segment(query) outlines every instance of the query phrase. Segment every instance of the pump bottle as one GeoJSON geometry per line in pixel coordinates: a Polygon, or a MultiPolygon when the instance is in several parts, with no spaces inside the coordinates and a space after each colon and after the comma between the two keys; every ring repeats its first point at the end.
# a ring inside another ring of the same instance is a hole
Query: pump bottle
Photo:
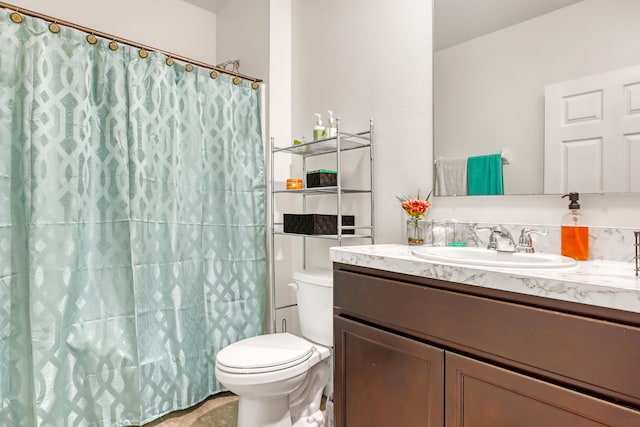
{"type": "Polygon", "coordinates": [[[313,140],[317,140],[322,139],[325,137],[325,128],[323,125],[322,119],[321,118],[321,114],[317,113],[313,114],[316,116],[317,120],[316,125],[313,129],[313,140]]]}
{"type": "Polygon", "coordinates": [[[569,197],[569,212],[563,216],[561,227],[561,252],[563,256],[567,256],[577,260],[587,260],[589,255],[589,233],[588,226],[585,225],[583,217],[580,211],[579,197],[579,193],[575,192],[571,192],[561,197],[569,197]]]}
{"type": "Polygon", "coordinates": [[[329,110],[328,113],[329,117],[328,118],[328,123],[326,127],[326,132],[325,136],[329,138],[330,137],[335,137],[337,134],[337,130],[334,117],[333,116],[333,111],[329,110]]]}

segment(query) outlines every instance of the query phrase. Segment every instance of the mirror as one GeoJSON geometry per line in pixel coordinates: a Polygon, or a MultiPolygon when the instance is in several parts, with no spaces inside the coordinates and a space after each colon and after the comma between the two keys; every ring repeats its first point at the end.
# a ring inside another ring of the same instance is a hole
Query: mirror
{"type": "Polygon", "coordinates": [[[504,194],[543,194],[544,150],[544,94],[546,85],[640,64],[640,26],[636,24],[640,11],[640,0],[539,0],[526,2],[509,0],[434,0],[433,94],[434,98],[434,160],[505,153],[509,164],[503,163],[504,194]]]}

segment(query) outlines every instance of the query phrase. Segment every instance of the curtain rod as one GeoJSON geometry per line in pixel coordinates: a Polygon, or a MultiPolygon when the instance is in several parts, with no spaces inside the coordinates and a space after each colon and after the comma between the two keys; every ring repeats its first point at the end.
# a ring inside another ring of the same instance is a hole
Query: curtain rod
{"type": "Polygon", "coordinates": [[[0,7],[22,14],[38,18],[60,25],[85,32],[92,35],[101,37],[105,39],[121,43],[137,48],[160,53],[170,58],[185,62],[186,63],[217,71],[217,72],[238,77],[256,83],[262,83],[264,80],[224,69],[220,67],[168,52],[163,50],[148,46],[106,33],[82,26],[77,24],[62,20],[37,12],[26,9],[7,3],[0,1],[0,7]]]}

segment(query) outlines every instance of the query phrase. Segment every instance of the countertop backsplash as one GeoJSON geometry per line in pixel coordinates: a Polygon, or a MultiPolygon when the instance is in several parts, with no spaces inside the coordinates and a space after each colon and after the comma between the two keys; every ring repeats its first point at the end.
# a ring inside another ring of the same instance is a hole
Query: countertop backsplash
{"type": "MultiPolygon", "coordinates": [[[[604,260],[626,262],[634,262],[635,241],[634,232],[640,229],[621,228],[589,227],[589,260],[604,260]]],[[[532,234],[533,246],[537,252],[560,254],[560,226],[512,224],[500,224],[510,231],[517,245],[521,231],[525,226],[533,229],[546,231],[547,235],[532,234]]],[[[489,231],[476,230],[477,228],[498,225],[494,223],[470,223],[458,222],[458,224],[467,224],[469,230],[465,239],[470,246],[486,247],[489,239],[489,231]]]]}

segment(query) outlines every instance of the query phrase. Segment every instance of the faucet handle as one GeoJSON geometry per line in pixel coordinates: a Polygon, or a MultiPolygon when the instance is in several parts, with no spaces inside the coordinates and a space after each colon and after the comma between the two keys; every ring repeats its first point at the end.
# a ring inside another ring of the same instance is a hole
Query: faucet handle
{"type": "Polygon", "coordinates": [[[492,225],[490,226],[475,226],[476,230],[488,230],[492,233],[502,233],[506,234],[508,233],[510,234],[508,229],[501,225],[492,225]]]}
{"type": "Polygon", "coordinates": [[[501,225],[495,225],[493,226],[477,227],[477,230],[490,230],[489,242],[486,249],[493,249],[499,251],[514,252],[516,249],[514,241],[512,236],[509,230],[501,225]]]}
{"type": "Polygon", "coordinates": [[[487,246],[487,249],[491,249],[495,250],[497,247],[497,240],[494,231],[496,231],[497,230],[499,226],[476,226],[475,229],[479,231],[487,230],[490,231],[489,236],[489,242],[487,246]]]}
{"type": "Polygon", "coordinates": [[[519,238],[519,242],[516,248],[517,252],[531,253],[535,252],[532,242],[531,234],[546,235],[549,233],[545,230],[537,229],[533,229],[525,226],[522,230],[519,238]]]}

